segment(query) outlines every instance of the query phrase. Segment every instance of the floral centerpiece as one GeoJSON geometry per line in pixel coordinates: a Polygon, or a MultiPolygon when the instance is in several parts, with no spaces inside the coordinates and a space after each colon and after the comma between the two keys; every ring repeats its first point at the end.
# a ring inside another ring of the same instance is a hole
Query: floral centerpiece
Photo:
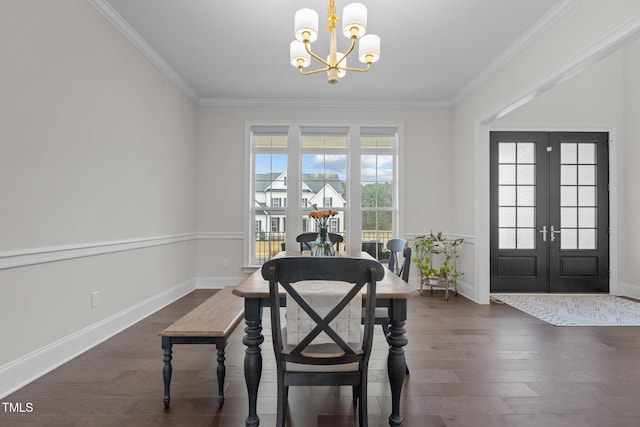
{"type": "Polygon", "coordinates": [[[329,226],[330,218],[338,214],[338,211],[330,208],[326,208],[318,209],[317,204],[312,204],[313,211],[309,212],[309,217],[315,219],[318,232],[318,235],[315,241],[311,243],[311,255],[316,256],[331,256],[335,255],[335,248],[329,238],[328,228],[329,226]]]}

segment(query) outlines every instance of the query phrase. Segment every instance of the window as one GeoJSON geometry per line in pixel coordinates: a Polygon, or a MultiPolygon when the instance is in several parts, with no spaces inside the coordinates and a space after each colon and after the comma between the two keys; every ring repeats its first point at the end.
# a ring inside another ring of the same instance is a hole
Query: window
{"type": "MultiPolygon", "coordinates": [[[[342,220],[346,214],[347,195],[346,190],[349,180],[347,174],[349,128],[345,127],[326,128],[320,127],[301,127],[301,162],[302,176],[300,187],[303,196],[310,201],[311,206],[315,205],[319,208],[334,208],[338,213],[330,222],[331,232],[341,235],[346,238],[347,230],[341,227],[346,223],[342,220]]],[[[318,231],[317,224],[313,219],[307,222],[308,232],[318,231]]],[[[312,208],[303,206],[302,217],[307,217],[312,208]]]]}
{"type": "Polygon", "coordinates": [[[250,237],[252,258],[249,262],[254,264],[259,260],[267,260],[280,250],[284,241],[284,234],[280,226],[280,218],[284,218],[285,210],[280,205],[280,199],[286,192],[285,180],[288,157],[287,151],[288,137],[286,128],[279,127],[255,128],[252,137],[253,165],[251,169],[253,177],[250,203],[252,220],[261,227],[250,237]]]}
{"type": "Polygon", "coordinates": [[[385,127],[352,125],[336,126],[323,126],[292,123],[285,126],[279,124],[247,124],[247,162],[252,178],[247,183],[251,209],[247,219],[256,224],[254,230],[247,232],[246,266],[260,265],[285,247],[287,241],[294,242],[296,237],[286,236],[287,230],[294,236],[300,233],[316,231],[316,223],[308,217],[314,205],[318,208],[330,207],[339,213],[330,220],[330,231],[344,237],[347,248],[365,250],[381,260],[387,255],[383,249],[387,240],[400,235],[398,216],[398,193],[397,166],[400,126],[385,127]],[[286,199],[300,200],[299,206],[287,206],[286,199]],[[268,231],[262,228],[268,223],[268,231]]]}
{"type": "Polygon", "coordinates": [[[362,233],[363,248],[373,256],[379,259],[388,257],[385,245],[380,245],[394,236],[394,213],[395,209],[394,194],[394,164],[396,141],[396,135],[394,131],[375,130],[361,133],[361,167],[360,172],[361,194],[362,233]]]}

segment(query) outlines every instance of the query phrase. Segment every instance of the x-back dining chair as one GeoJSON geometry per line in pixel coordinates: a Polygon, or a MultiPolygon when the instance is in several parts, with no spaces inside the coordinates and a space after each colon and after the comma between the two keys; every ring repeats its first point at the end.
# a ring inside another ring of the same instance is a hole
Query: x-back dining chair
{"type": "Polygon", "coordinates": [[[367,427],[367,374],[375,323],[376,283],[384,277],[385,271],[381,264],[375,260],[337,257],[283,257],[268,261],[262,267],[262,276],[269,281],[269,297],[272,337],[277,369],[277,427],[284,427],[288,408],[288,394],[290,386],[316,385],[345,385],[353,387],[354,399],[358,406],[359,423],[361,427],[367,427]],[[294,305],[303,314],[297,324],[288,308],[294,305]],[[366,287],[364,326],[360,326],[362,310],[362,291],[366,287]],[[286,293],[286,308],[281,307],[280,285],[286,293]],[[345,319],[350,325],[345,332],[344,324],[345,319]],[[290,329],[295,329],[294,340],[290,329]],[[306,329],[301,326],[307,322],[306,329]],[[353,333],[353,324],[357,333],[353,333]]]}
{"type": "MultiPolygon", "coordinates": [[[[296,241],[300,243],[300,251],[311,250],[311,243],[317,239],[318,233],[316,232],[309,232],[307,233],[302,233],[296,237],[296,241]]],[[[340,252],[340,245],[344,240],[343,236],[335,233],[328,233],[329,239],[336,247],[336,252],[340,252]]]]}

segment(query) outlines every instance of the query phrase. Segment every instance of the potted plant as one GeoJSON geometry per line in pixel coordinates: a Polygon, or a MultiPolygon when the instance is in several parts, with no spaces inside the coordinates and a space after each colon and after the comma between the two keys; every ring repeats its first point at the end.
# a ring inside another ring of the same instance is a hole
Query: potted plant
{"type": "Polygon", "coordinates": [[[416,257],[412,260],[417,266],[420,276],[420,292],[422,292],[423,285],[429,286],[431,290],[435,287],[445,288],[446,292],[446,297],[448,300],[448,289],[451,288],[457,293],[457,277],[463,274],[456,269],[457,247],[462,243],[462,239],[457,239],[453,241],[448,240],[440,231],[434,234],[432,230],[428,235],[418,237],[415,242],[415,249],[416,257]]]}

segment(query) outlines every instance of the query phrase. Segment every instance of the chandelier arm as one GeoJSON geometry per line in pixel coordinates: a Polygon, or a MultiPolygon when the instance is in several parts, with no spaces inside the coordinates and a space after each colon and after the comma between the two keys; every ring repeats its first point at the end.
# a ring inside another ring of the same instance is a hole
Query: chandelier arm
{"type": "Polygon", "coordinates": [[[337,68],[340,70],[351,71],[362,72],[366,72],[370,70],[371,64],[369,63],[368,62],[366,68],[360,68],[344,67],[338,66],[337,68]]]}
{"type": "MultiPolygon", "coordinates": [[[[310,43],[306,41],[304,43],[307,53],[328,67],[332,66],[327,62],[327,61],[320,57],[316,54],[310,50],[310,43]]],[[[307,74],[309,74],[308,71],[307,74]]]]}
{"type": "Polygon", "coordinates": [[[339,65],[353,50],[355,46],[357,37],[353,36],[351,38],[351,45],[349,48],[341,58],[335,64],[337,68],[347,70],[347,68],[340,67],[339,65]]]}
{"type": "Polygon", "coordinates": [[[299,67],[299,71],[301,75],[309,75],[318,73],[323,72],[325,72],[329,70],[329,68],[328,66],[323,68],[309,71],[303,71],[303,69],[299,67]]]}

